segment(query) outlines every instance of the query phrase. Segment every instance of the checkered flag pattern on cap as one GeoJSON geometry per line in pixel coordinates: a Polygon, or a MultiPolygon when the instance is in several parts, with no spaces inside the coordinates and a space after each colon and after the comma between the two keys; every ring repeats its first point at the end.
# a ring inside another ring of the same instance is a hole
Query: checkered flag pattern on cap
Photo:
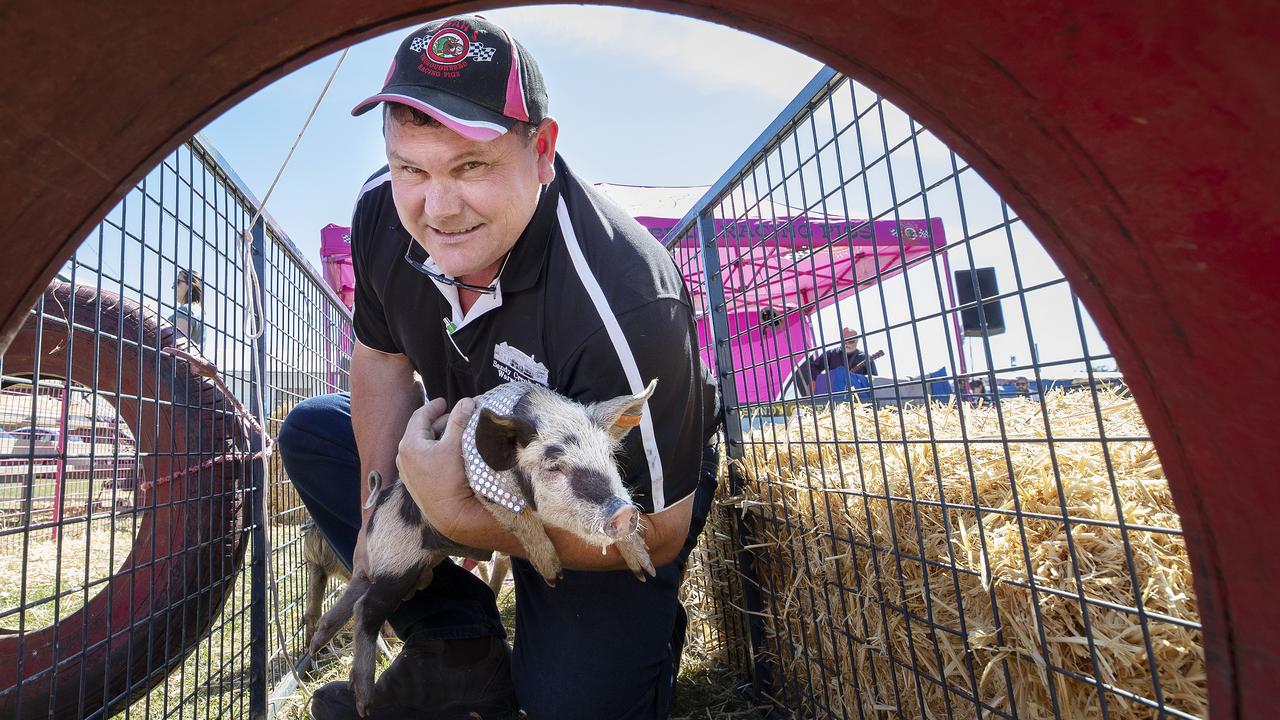
{"type": "Polygon", "coordinates": [[[471,43],[468,53],[468,57],[480,62],[487,62],[491,61],[497,49],[493,47],[487,47],[478,41],[471,43]]]}

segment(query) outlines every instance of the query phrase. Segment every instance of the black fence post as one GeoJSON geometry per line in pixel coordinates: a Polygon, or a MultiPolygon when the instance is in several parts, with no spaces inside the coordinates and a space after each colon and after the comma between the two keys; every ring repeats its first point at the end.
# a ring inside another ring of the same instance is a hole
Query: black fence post
{"type": "MultiPolygon", "coordinates": [[[[708,309],[710,314],[716,361],[716,376],[725,418],[725,433],[729,458],[728,467],[731,494],[737,496],[742,490],[743,480],[738,463],[744,455],[742,414],[738,399],[726,303],[712,207],[708,207],[699,215],[697,229],[700,242],[708,309]]],[[[744,548],[754,544],[750,528],[742,508],[736,508],[732,510],[738,542],[735,560],[743,579],[743,607],[746,611],[751,657],[752,690],[756,697],[771,693],[772,673],[762,659],[761,653],[764,636],[762,616],[763,606],[751,551],[744,548]]]]}
{"type": "MultiPolygon", "coordinates": [[[[253,433],[251,442],[252,464],[250,476],[252,480],[250,495],[252,524],[252,553],[250,573],[250,719],[259,720],[266,718],[268,693],[267,660],[268,653],[267,630],[267,562],[271,561],[268,555],[264,495],[266,491],[265,462],[257,457],[263,449],[263,439],[259,433],[253,433]]],[[[257,303],[258,307],[265,309],[265,285],[261,282],[265,277],[265,224],[260,218],[251,228],[253,269],[259,279],[256,298],[244,298],[247,304],[257,303]]],[[[251,363],[249,391],[251,412],[259,417],[264,410],[260,407],[258,388],[266,379],[258,374],[266,371],[265,334],[254,340],[253,351],[256,355],[256,362],[251,363]]]]}

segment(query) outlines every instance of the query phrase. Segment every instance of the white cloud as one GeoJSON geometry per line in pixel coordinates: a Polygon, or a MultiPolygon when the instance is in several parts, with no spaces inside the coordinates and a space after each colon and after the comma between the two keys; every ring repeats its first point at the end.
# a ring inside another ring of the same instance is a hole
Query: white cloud
{"type": "Polygon", "coordinates": [[[561,6],[506,8],[483,14],[505,26],[519,39],[539,34],[548,41],[595,52],[601,51],[655,65],[654,69],[687,77],[711,89],[726,90],[744,90],[786,101],[820,68],[819,62],[771,41],[723,26],[674,15],[612,7],[561,6]]]}

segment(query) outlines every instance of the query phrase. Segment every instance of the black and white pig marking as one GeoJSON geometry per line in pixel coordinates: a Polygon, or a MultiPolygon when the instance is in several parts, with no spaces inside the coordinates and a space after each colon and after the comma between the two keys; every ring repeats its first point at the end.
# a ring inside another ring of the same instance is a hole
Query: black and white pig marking
{"type": "MultiPolygon", "coordinates": [[[[643,392],[585,406],[533,383],[508,383],[476,398],[477,408],[463,436],[463,457],[469,483],[497,523],[520,540],[532,565],[552,587],[561,575],[561,562],[543,526],[562,528],[604,551],[615,544],[632,573],[641,581],[655,572],[638,527],[640,515],[621,479],[616,460],[620,440],[639,423],[646,403],[657,385],[654,379],[643,392]]],[[[458,545],[434,529],[424,517],[405,486],[397,479],[386,484],[376,471],[369,476],[370,492],[366,507],[374,508],[366,529],[369,574],[356,573],[333,608],[322,617],[309,646],[313,656],[354,613],[356,619],[351,687],[361,716],[371,710],[376,636],[383,623],[402,601],[430,583],[432,569],[448,555],[488,560],[492,552],[458,545]]]]}

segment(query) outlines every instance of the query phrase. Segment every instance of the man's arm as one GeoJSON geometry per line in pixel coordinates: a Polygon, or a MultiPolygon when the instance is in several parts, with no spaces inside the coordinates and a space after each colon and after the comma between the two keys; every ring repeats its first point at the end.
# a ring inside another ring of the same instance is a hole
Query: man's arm
{"type": "Polygon", "coordinates": [[[811,356],[805,357],[800,366],[798,376],[806,395],[812,395],[815,379],[817,375],[828,370],[828,354],[821,350],[811,356]]]}
{"type": "MultiPolygon", "coordinates": [[[[402,480],[429,522],[439,531],[455,542],[472,547],[495,550],[522,557],[527,553],[520,541],[499,525],[475,496],[466,480],[461,458],[461,437],[475,406],[473,400],[463,399],[455,406],[441,437],[433,430],[444,417],[444,402],[436,400],[413,413],[400,444],[396,460],[402,480]]],[[[640,532],[649,548],[652,562],[657,566],[672,562],[682,548],[688,533],[692,511],[691,496],[657,513],[642,516],[640,532]]],[[[588,544],[568,531],[547,527],[547,532],[564,566],[576,570],[619,570],[627,565],[615,547],[610,546],[603,555],[599,546],[588,544]]]]}
{"type": "Polygon", "coordinates": [[[353,351],[350,374],[352,423],[361,465],[359,482],[362,514],[353,563],[354,569],[368,569],[364,528],[372,511],[363,509],[369,490],[366,479],[371,471],[378,470],[384,478],[395,478],[397,449],[410,417],[421,404],[422,397],[413,379],[413,367],[405,355],[382,353],[357,342],[353,351]]]}

